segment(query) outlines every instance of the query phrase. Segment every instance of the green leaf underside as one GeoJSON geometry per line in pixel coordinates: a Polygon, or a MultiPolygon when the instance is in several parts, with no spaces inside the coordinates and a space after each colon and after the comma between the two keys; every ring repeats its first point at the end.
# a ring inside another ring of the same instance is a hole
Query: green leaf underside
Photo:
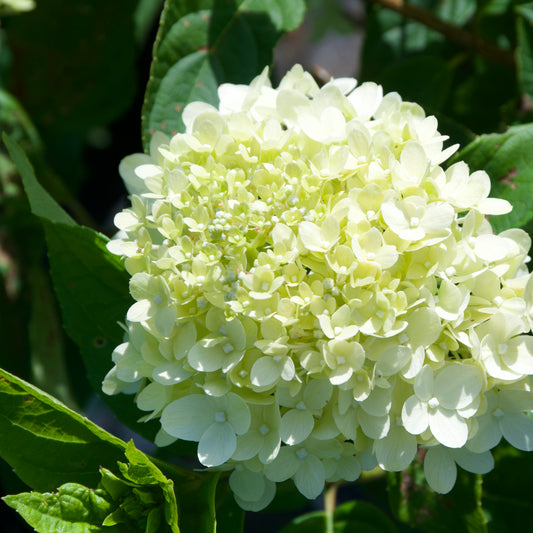
{"type": "Polygon", "coordinates": [[[491,178],[492,186],[490,196],[506,199],[513,205],[513,210],[508,214],[491,218],[491,223],[495,231],[499,232],[512,227],[521,227],[527,224],[533,217],[533,204],[531,200],[533,193],[533,152],[531,148],[533,144],[533,123],[511,127],[504,133],[498,134],[481,135],[457,154],[454,160],[463,160],[470,165],[470,171],[485,170],[491,178]]]}
{"type": "Polygon", "coordinates": [[[417,460],[402,472],[388,473],[389,502],[392,511],[396,518],[407,525],[428,533],[483,533],[487,532],[486,519],[481,508],[482,486],[482,480],[481,476],[468,473],[459,469],[455,486],[451,492],[443,495],[435,492],[429,488],[425,479],[423,465],[417,460]]]}
{"type": "MultiPolygon", "coordinates": [[[[353,532],[362,533],[397,533],[397,528],[390,518],[380,509],[369,503],[358,501],[352,501],[341,505],[334,510],[333,521],[333,533],[349,533],[353,532]]],[[[326,513],[321,511],[316,511],[298,517],[280,531],[280,533],[324,533],[326,530],[326,513]]]]}
{"type": "Polygon", "coordinates": [[[142,128],[144,145],[147,150],[151,134],[157,130],[170,135],[183,131],[184,127],[181,117],[184,106],[193,101],[203,101],[214,105],[218,103],[217,88],[222,82],[249,83],[272,59],[272,49],[283,33],[296,28],[302,21],[305,8],[303,0],[235,0],[227,2],[220,0],[193,0],[178,2],[174,0],[166,0],[154,49],[154,56],[142,114],[142,128]]]}

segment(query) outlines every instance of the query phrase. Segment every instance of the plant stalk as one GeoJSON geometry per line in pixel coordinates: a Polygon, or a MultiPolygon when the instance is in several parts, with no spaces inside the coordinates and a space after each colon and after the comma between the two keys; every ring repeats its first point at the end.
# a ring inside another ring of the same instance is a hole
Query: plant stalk
{"type": "Polygon", "coordinates": [[[326,518],[326,533],[334,533],[334,514],[336,506],[337,491],[339,486],[339,483],[332,483],[328,485],[324,494],[324,507],[326,518]]]}

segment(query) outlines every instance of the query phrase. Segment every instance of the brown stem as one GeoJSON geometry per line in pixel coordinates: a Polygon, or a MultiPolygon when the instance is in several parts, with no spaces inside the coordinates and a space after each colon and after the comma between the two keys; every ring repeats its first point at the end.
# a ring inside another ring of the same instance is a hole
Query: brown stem
{"type": "Polygon", "coordinates": [[[512,51],[503,49],[477,36],[465,29],[454,25],[447,22],[434,15],[430,10],[413,5],[404,0],[365,0],[368,2],[372,2],[396,12],[405,17],[420,23],[433,30],[443,35],[449,40],[469,50],[471,50],[488,60],[509,67],[515,68],[515,59],[512,51]]]}

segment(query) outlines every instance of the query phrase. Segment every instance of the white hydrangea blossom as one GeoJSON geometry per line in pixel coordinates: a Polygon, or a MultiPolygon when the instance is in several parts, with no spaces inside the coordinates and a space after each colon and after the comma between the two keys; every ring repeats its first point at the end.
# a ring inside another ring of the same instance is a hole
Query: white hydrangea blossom
{"type": "Polygon", "coordinates": [[[464,162],[440,166],[458,147],[444,148],[436,119],[394,93],[384,95],[380,86],[348,79],[333,80],[321,88],[297,65],[283,78],[277,90],[271,87],[266,70],[248,86],[221,85],[219,108],[194,102],[184,109],[185,133],[168,138],[154,134],[150,153],[127,156],[119,168],[131,195],[131,206],[114,219],[123,236],[108,243],[111,252],[124,256],[134,303],[128,311],[126,341],[116,348],[103,388],[107,394],[132,393],[145,419],[159,418],[162,426],[155,443],[165,445],[179,439],[198,442],[198,457],[203,466],[231,470],[230,484],[241,507],[252,510],[264,508],[274,497],[275,483],[290,479],[307,498],[317,498],[327,481],[352,480],[377,465],[388,471],[401,471],[414,460],[418,447],[426,448],[425,469],[428,482],[438,492],[448,492],[455,484],[456,464],[472,472],[486,473],[494,466],[490,451],[503,437],[520,450],[533,450],[531,377],[533,373],[533,284],[527,270],[529,237],[516,228],[495,235],[486,216],[507,213],[511,208],[507,201],[489,198],[490,181],[485,171],[471,173],[464,162]]]}

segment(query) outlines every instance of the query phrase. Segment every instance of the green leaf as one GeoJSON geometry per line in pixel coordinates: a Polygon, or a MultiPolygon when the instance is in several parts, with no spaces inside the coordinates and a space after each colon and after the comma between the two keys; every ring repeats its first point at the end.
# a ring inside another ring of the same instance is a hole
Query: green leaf
{"type": "Polygon", "coordinates": [[[118,533],[179,533],[177,507],[172,480],[166,478],[145,454],[140,451],[130,442],[125,447],[126,463],[119,462],[118,466],[124,478],[119,477],[106,468],[100,468],[101,481],[96,489],[86,487],[77,483],[65,483],[54,493],[23,493],[5,498],[6,503],[17,510],[25,520],[39,532],[64,531],[79,533],[94,531],[112,531],[118,533]]]}
{"type": "Polygon", "coordinates": [[[32,381],[41,389],[51,394],[67,405],[75,409],[77,407],[69,379],[65,355],[64,338],[62,334],[59,312],[52,288],[49,276],[40,267],[34,266],[29,271],[29,280],[31,295],[31,313],[28,328],[31,352],[32,381]]]}
{"type": "Polygon", "coordinates": [[[450,493],[444,495],[438,494],[429,488],[425,479],[422,462],[416,461],[402,472],[388,473],[388,479],[389,501],[391,509],[396,518],[407,525],[421,530],[427,533],[448,533],[452,531],[456,533],[487,533],[486,520],[481,508],[482,482],[481,476],[470,474],[459,469],[455,486],[450,493]]]}
{"type": "Polygon", "coordinates": [[[33,489],[41,491],[50,491],[67,482],[74,482],[89,486],[96,486],[99,480],[99,467],[102,465],[113,469],[118,461],[124,457],[124,443],[75,412],[69,409],[54,398],[0,368],[0,456],[8,462],[22,480],[33,489]]]}
{"type": "Polygon", "coordinates": [[[102,522],[111,509],[111,504],[106,498],[105,491],[91,489],[75,483],[68,483],[61,486],[57,492],[47,493],[28,492],[4,497],[5,503],[17,511],[24,519],[30,525],[39,533],[49,533],[55,531],[60,531],[72,533],[86,533],[109,530],[101,526],[102,522]]]}
{"type": "MultiPolygon", "coordinates": [[[[145,454],[135,448],[132,442],[127,444],[125,454],[129,463],[119,465],[122,475],[127,479],[139,485],[157,485],[161,490],[164,500],[164,515],[166,523],[172,533],[179,533],[178,525],[178,518],[176,497],[172,480],[167,479],[163,474],[145,454]]],[[[183,483],[183,478],[179,480],[183,483]]]]}
{"type": "Polygon", "coordinates": [[[182,109],[190,102],[200,100],[216,105],[218,101],[217,86],[223,82],[247,83],[272,61],[272,49],[283,33],[296,28],[302,21],[305,8],[304,0],[233,0],[226,2],[219,0],[190,0],[186,1],[166,0],[154,49],[154,57],[142,115],[143,142],[146,149],[153,131],[162,131],[170,135],[183,130],[182,109]]]}
{"type": "Polygon", "coordinates": [[[111,354],[114,348],[122,342],[123,332],[118,323],[124,321],[128,307],[133,303],[128,290],[129,277],[120,259],[107,251],[106,246],[108,239],[101,234],[87,227],[76,226],[74,222],[40,185],[36,179],[31,165],[22,150],[5,134],[4,141],[14,162],[19,170],[33,213],[41,218],[45,231],[54,288],[60,304],[64,325],[67,333],[79,347],[85,364],[88,380],[93,388],[110,407],[121,421],[138,433],[152,441],[159,428],[159,422],[137,423],[140,414],[131,397],[124,395],[110,397],[100,392],[103,379],[112,366],[111,354]]]}
{"type": "MultiPolygon", "coordinates": [[[[155,531],[177,533],[178,516],[176,497],[180,506],[179,523],[184,532],[215,533],[214,496],[219,473],[202,474],[185,470],[145,455],[130,443],[126,444],[35,387],[0,369],[0,455],[14,470],[21,480],[34,490],[45,492],[54,490],[65,483],[76,483],[85,487],[98,487],[104,489],[109,496],[108,501],[119,502],[113,508],[108,522],[127,523],[143,509],[145,519],[156,503],[161,509],[163,518],[155,531]],[[122,480],[112,473],[118,469],[124,478],[122,480]]],[[[60,531],[54,528],[42,531],[60,531]]],[[[151,524],[154,528],[155,520],[153,516],[151,524]]]]}
{"type": "Polygon", "coordinates": [[[27,195],[29,199],[32,212],[36,215],[52,221],[74,226],[75,222],[43,188],[36,179],[33,169],[28,159],[23,151],[11,137],[4,132],[2,138],[15,165],[20,173],[27,195]]]}
{"type": "Polygon", "coordinates": [[[521,92],[533,98],[533,2],[516,6],[517,18],[517,38],[516,59],[518,76],[521,92]]]}
{"type": "Polygon", "coordinates": [[[513,205],[512,213],[491,218],[491,224],[497,232],[513,227],[520,227],[526,225],[533,217],[533,206],[531,199],[533,192],[533,152],[530,148],[533,144],[533,124],[526,124],[509,128],[505,133],[484,135],[480,136],[457,154],[453,160],[464,160],[469,164],[471,171],[484,170],[489,174],[492,182],[491,196],[506,199],[513,205]]]}
{"type": "Polygon", "coordinates": [[[88,379],[92,387],[110,407],[120,420],[136,432],[153,441],[156,433],[159,429],[159,422],[155,420],[145,423],[136,422],[141,415],[130,395],[107,396],[102,393],[101,388],[103,379],[112,366],[111,354],[114,348],[122,342],[124,332],[118,324],[125,320],[127,309],[133,303],[128,291],[129,278],[119,258],[108,252],[106,248],[107,238],[89,228],[48,223],[45,219],[44,224],[53,281],[62,312],[64,326],[68,334],[79,347],[85,364],[88,379]]]}

